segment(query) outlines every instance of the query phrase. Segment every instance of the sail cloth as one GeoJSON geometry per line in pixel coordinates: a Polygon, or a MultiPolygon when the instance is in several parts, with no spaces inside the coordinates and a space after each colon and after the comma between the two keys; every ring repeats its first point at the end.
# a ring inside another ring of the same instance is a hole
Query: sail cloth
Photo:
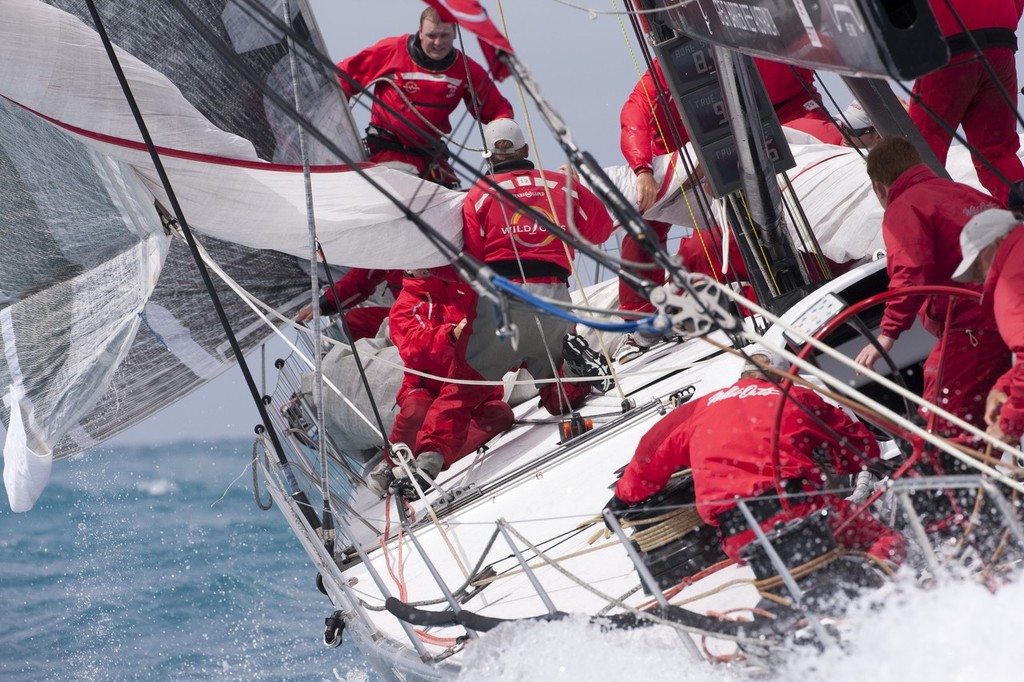
{"type": "MultiPolygon", "coordinates": [[[[796,166],[787,173],[792,189],[786,189],[784,181],[780,178],[786,200],[798,199],[824,256],[837,263],[851,263],[863,260],[884,249],[881,228],[883,210],[873,192],[862,153],[854,148],[822,143],[809,134],[783,126],[796,166]]],[[[706,226],[708,221],[698,212],[694,188],[684,190],[686,176],[681,170],[679,155],[686,154],[695,159],[689,144],[681,152],[655,157],[653,167],[654,176],[659,185],[657,200],[643,215],[647,220],[658,220],[689,228],[706,226]]],[[[979,182],[968,148],[954,144],[948,154],[946,167],[952,179],[985,191],[979,182]]],[[[627,165],[604,169],[627,198],[635,200],[635,175],[627,165]]],[[[713,222],[723,222],[722,202],[715,201],[713,222]]],[[[802,243],[790,219],[787,224],[796,243],[802,243]]],[[[1024,134],[1021,134],[1022,149],[1019,153],[1024,160],[1024,134]]]]}
{"type": "MultiPolygon", "coordinates": [[[[272,249],[308,258],[308,232],[303,171],[286,153],[298,154],[296,147],[265,130],[257,143],[216,126],[166,75],[122,50],[118,55],[190,225],[200,233],[253,248],[272,249]]],[[[44,118],[100,153],[132,165],[157,199],[169,204],[95,30],[73,16],[34,0],[3,0],[6,21],[0,29],[0,57],[7,66],[0,75],[0,94],[44,118]]],[[[313,196],[318,235],[329,262],[353,266],[398,268],[439,266],[447,261],[405,216],[408,210],[421,216],[451,242],[461,245],[461,195],[383,166],[368,166],[363,170],[400,202],[398,206],[352,170],[322,149],[319,160],[334,163],[313,165],[313,196]]],[[[333,107],[346,113],[324,129],[326,115],[311,116],[330,139],[350,142],[342,148],[350,158],[362,159],[354,132],[339,122],[349,120],[339,89],[335,87],[333,107]]],[[[324,106],[311,101],[309,111],[320,111],[324,106]]]]}
{"type": "MultiPolygon", "coordinates": [[[[0,224],[0,414],[8,427],[4,473],[10,504],[18,512],[30,508],[46,484],[52,460],[79,452],[123,430],[197,388],[234,364],[230,350],[186,247],[165,233],[153,200],[166,202],[117,82],[82,3],[60,1],[61,9],[36,0],[0,0],[0,60],[0,224]]],[[[173,155],[172,180],[198,196],[182,203],[195,211],[197,228],[216,222],[202,239],[207,251],[243,287],[287,314],[308,300],[309,278],[294,257],[273,250],[277,234],[259,232],[268,218],[294,238],[293,252],[307,258],[308,241],[297,132],[284,113],[275,110],[259,89],[226,67],[222,58],[171,9],[140,0],[106,0],[99,8],[157,144],[173,155]],[[220,183],[231,172],[247,190],[231,190],[220,183]],[[236,203],[230,212],[214,201],[217,190],[236,203]]],[[[195,10],[214,32],[236,42],[254,72],[289,101],[293,98],[286,47],[267,38],[267,27],[245,26],[246,18],[206,4],[195,10]]],[[[334,75],[322,67],[298,63],[300,109],[349,154],[359,156],[360,144],[334,75]]],[[[246,304],[217,286],[244,351],[255,348],[268,336],[246,304]]],[[[292,27],[305,27],[322,48],[316,29],[304,20],[305,2],[290,2],[292,27]]],[[[338,164],[328,150],[312,142],[308,149],[313,163],[338,164]]],[[[345,199],[335,197],[335,214],[345,199]]],[[[340,253],[339,238],[330,247],[340,253]]]]}
{"type": "Polygon", "coordinates": [[[0,105],[0,220],[3,248],[0,252],[0,287],[7,301],[0,311],[2,411],[8,423],[4,473],[11,508],[19,512],[31,507],[48,478],[50,461],[58,441],[85,417],[108,386],[115,369],[127,355],[141,321],[138,314],[153,291],[170,243],[152,207],[151,194],[118,163],[95,156],[7,102],[0,105]]]}
{"type": "MultiPolygon", "coordinates": [[[[853,148],[820,143],[804,133],[783,127],[797,165],[788,173],[792,186],[792,192],[783,192],[787,199],[794,194],[798,197],[824,255],[836,263],[848,263],[862,260],[885,248],[880,226],[884,212],[873,192],[862,154],[853,148]]],[[[968,149],[961,144],[951,146],[945,167],[953,180],[986,192],[980,183],[968,149]]],[[[1024,159],[1024,147],[1018,154],[1024,159]]]]}

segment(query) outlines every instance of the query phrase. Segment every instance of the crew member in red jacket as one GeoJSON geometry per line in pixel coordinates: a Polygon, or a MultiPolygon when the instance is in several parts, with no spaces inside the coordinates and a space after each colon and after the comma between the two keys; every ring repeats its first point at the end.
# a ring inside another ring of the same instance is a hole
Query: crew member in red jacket
{"type": "Polygon", "coordinates": [[[419,33],[387,38],[338,64],[338,68],[350,77],[339,79],[343,89],[350,98],[361,90],[372,87],[375,98],[366,139],[372,161],[395,166],[444,185],[454,187],[459,184],[449,163],[447,149],[440,138],[452,132],[450,115],[462,101],[474,117],[484,123],[497,119],[514,117],[512,106],[501,94],[485,69],[453,46],[456,30],[455,24],[442,22],[436,8],[426,8],[421,15],[419,33]]]}
{"type": "MultiPolygon", "coordinates": [[[[867,155],[867,171],[874,191],[884,209],[882,228],[891,291],[919,285],[962,286],[950,279],[961,260],[959,235],[970,218],[997,204],[990,196],[963,184],[940,178],[924,165],[912,143],[901,137],[888,137],[876,145],[867,155]]],[[[943,355],[941,343],[936,344],[925,362],[923,397],[972,424],[984,429],[984,403],[989,388],[1009,366],[1010,355],[996,328],[990,300],[969,300],[962,297],[954,299],[943,355]]],[[[912,326],[917,313],[928,331],[941,338],[950,300],[947,296],[929,296],[922,302],[920,297],[892,298],[886,302],[878,343],[888,353],[902,333],[912,326]]],[[[871,344],[860,351],[855,361],[870,368],[882,357],[871,344]]],[[[958,430],[942,420],[937,424],[940,433],[955,434],[958,430]]],[[[966,286],[981,291],[977,285],[966,286]]]]}
{"type": "MultiPolygon", "coordinates": [[[[606,208],[591,191],[560,173],[536,170],[528,158],[529,150],[520,127],[512,120],[502,118],[487,125],[483,134],[493,164],[491,176],[477,182],[469,191],[463,205],[465,252],[535,295],[568,303],[570,299],[567,284],[573,252],[533,218],[495,190],[494,185],[568,231],[570,220],[581,236],[593,243],[602,243],[615,229],[606,208]],[[570,192],[572,215],[567,210],[570,192]]],[[[486,298],[479,299],[462,335],[456,358],[456,378],[498,380],[509,370],[524,365],[535,380],[554,379],[562,365],[562,342],[572,324],[561,319],[538,315],[534,308],[511,302],[508,322],[517,327],[517,345],[498,339],[494,304],[486,298]]],[[[450,466],[466,437],[467,415],[491,389],[487,386],[450,383],[444,387],[428,414],[418,439],[417,463],[427,453],[439,453],[450,466]]],[[[545,408],[558,415],[576,406],[592,391],[589,383],[557,382],[540,388],[545,408]]]]}
{"type": "MultiPolygon", "coordinates": [[[[467,283],[459,281],[452,267],[434,269],[419,269],[406,272],[404,285],[389,314],[389,332],[406,368],[434,376],[428,377],[406,372],[396,398],[399,409],[388,442],[407,444],[413,452],[418,452],[418,436],[429,409],[446,384],[443,379],[451,376],[456,346],[476,305],[476,295],[467,283]]],[[[468,417],[469,423],[465,442],[452,454],[455,460],[475,450],[499,433],[509,428],[515,419],[512,410],[502,399],[502,386],[487,386],[478,404],[473,405],[468,417]]],[[[433,467],[440,470],[442,464],[435,462],[433,467]]]]}
{"type": "Polygon", "coordinates": [[[1024,168],[1017,154],[1020,146],[1017,131],[1016,107],[1018,88],[1014,54],[1017,48],[1016,31],[1024,6],[1024,0],[930,0],[929,4],[949,45],[952,57],[948,66],[917,79],[909,115],[939,159],[944,165],[954,130],[962,125],[967,140],[984,159],[974,158],[974,164],[982,185],[1002,204],[1007,204],[1008,186],[999,173],[1010,183],[1024,178],[1024,168]],[[985,64],[975,52],[975,42],[982,49],[981,57],[991,66],[997,80],[993,80],[985,64]],[[992,164],[999,174],[993,172],[983,159],[992,164]]]}
{"type": "MultiPolygon", "coordinates": [[[[334,283],[333,287],[326,290],[319,300],[318,305],[321,314],[331,314],[343,312],[353,341],[376,336],[383,322],[388,316],[390,306],[375,306],[355,307],[368,299],[384,282],[392,295],[396,299],[402,287],[403,275],[401,270],[352,268],[334,283]]],[[[300,323],[307,321],[313,317],[312,304],[301,308],[296,317],[296,321],[300,323]]]]}
{"type": "MultiPolygon", "coordinates": [[[[736,383],[676,408],[658,422],[643,437],[615,489],[612,510],[643,501],[664,488],[672,474],[680,468],[691,467],[698,513],[707,524],[721,527],[723,551],[733,559],[741,559],[742,548],[754,540],[754,532],[743,520],[733,498],[769,497],[749,504],[762,529],[771,531],[777,523],[803,517],[826,506],[834,510],[828,521],[839,542],[849,548],[865,551],[880,559],[900,563],[906,554],[903,537],[864,511],[856,515],[857,506],[827,491],[841,486],[837,476],[858,473],[879,456],[878,444],[863,425],[809,389],[795,385],[787,389],[788,397],[755,365],[748,362],[736,383]],[[774,457],[772,436],[780,401],[785,401],[779,426],[778,451],[779,478],[785,482],[789,508],[784,508],[776,497],[774,457]]],[[[772,352],[758,349],[750,357],[761,366],[783,364],[772,352]]]]}
{"type": "MultiPolygon", "coordinates": [[[[637,176],[637,203],[641,214],[656,202],[659,187],[653,176],[653,158],[681,148],[690,139],[673,101],[659,64],[655,62],[653,75],[649,69],[632,90],[620,112],[620,147],[624,158],[637,176]],[[668,110],[662,105],[668,102],[668,110]]],[[[767,93],[781,124],[803,130],[833,144],[841,144],[843,137],[825,110],[820,107],[811,71],[756,58],[755,63],[765,85],[767,93]]],[[[620,309],[636,311],[651,311],[651,305],[620,279],[619,291],[620,309]]],[[[651,257],[643,251],[632,237],[625,236],[622,245],[622,258],[642,263],[653,263],[651,257]]],[[[649,223],[664,247],[670,227],[668,223],[654,221],[649,223]]],[[[656,282],[664,282],[665,272],[659,269],[639,271],[643,276],[656,282]]],[[[720,265],[710,264],[700,271],[709,274],[720,265]]]]}
{"type": "Polygon", "coordinates": [[[1000,210],[990,210],[977,215],[968,222],[960,236],[960,246],[965,257],[952,278],[962,282],[984,283],[984,298],[992,301],[995,318],[1000,334],[1015,356],[1015,364],[1001,376],[989,394],[986,404],[985,418],[988,433],[1010,444],[1019,444],[1024,433],[1024,226],[1011,212],[1000,210]]]}

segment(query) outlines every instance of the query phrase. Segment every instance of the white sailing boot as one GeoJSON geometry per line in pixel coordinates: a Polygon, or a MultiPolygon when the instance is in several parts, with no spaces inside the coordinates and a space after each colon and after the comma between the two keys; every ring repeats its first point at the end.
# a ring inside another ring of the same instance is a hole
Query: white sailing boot
{"type": "Polygon", "coordinates": [[[613,359],[621,365],[636,359],[645,353],[651,348],[665,339],[661,336],[653,336],[637,331],[626,334],[615,353],[613,359]]]}
{"type": "Polygon", "coordinates": [[[394,477],[391,472],[391,466],[386,459],[382,459],[366,476],[365,481],[368,489],[375,495],[381,498],[385,496],[394,477]]]}

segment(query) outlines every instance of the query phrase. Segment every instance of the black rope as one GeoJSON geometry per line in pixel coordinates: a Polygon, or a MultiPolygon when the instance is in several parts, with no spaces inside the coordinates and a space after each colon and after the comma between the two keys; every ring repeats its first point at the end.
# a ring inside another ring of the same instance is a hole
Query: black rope
{"type": "Polygon", "coordinates": [[[304,492],[298,488],[282,446],[245,359],[244,354],[235,336],[209,274],[162,163],[160,156],[136,101],[93,0],[86,0],[98,33],[138,127],[176,218],[231,347],[261,418],[262,424],[273,444],[279,462],[288,480],[292,495],[313,527],[319,527],[320,523],[304,492]]]}

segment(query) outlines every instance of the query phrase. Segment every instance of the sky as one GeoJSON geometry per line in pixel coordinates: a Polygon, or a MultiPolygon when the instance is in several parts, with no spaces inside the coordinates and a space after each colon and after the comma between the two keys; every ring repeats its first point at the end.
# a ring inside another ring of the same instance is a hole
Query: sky
{"type": "MultiPolygon", "coordinates": [[[[623,8],[620,0],[570,0],[595,9],[592,13],[555,0],[484,0],[484,5],[497,25],[502,28],[502,11],[509,41],[532,71],[544,93],[569,125],[577,145],[593,154],[603,166],[623,163],[618,146],[618,116],[620,107],[644,69],[628,20],[613,13],[623,8]]],[[[237,366],[192,395],[118,436],[113,443],[167,442],[181,439],[204,440],[228,437],[250,437],[259,418],[237,366]]],[[[424,4],[418,0],[380,0],[355,2],[338,0],[311,0],[315,18],[333,60],[341,60],[383,37],[416,31],[424,4]]],[[[532,108],[525,109],[513,82],[509,79],[498,87],[512,103],[531,143],[532,157],[546,168],[558,168],[564,158],[542,120],[532,108]]],[[[852,98],[836,77],[827,77],[826,81],[841,108],[846,106],[852,98]]],[[[471,119],[455,114],[452,122],[463,121],[456,134],[475,134],[471,119]]],[[[284,344],[274,341],[267,348],[268,363],[285,353],[284,344]]],[[[480,59],[475,39],[467,38],[465,45],[470,56],[480,59]]],[[[368,115],[357,108],[356,117],[361,130],[366,125],[368,115]]],[[[259,380],[259,353],[253,355],[253,373],[259,380]]],[[[1018,52],[1018,71],[1024,70],[1024,64],[1018,52]]],[[[274,373],[272,366],[266,370],[269,381],[274,373]]]]}

